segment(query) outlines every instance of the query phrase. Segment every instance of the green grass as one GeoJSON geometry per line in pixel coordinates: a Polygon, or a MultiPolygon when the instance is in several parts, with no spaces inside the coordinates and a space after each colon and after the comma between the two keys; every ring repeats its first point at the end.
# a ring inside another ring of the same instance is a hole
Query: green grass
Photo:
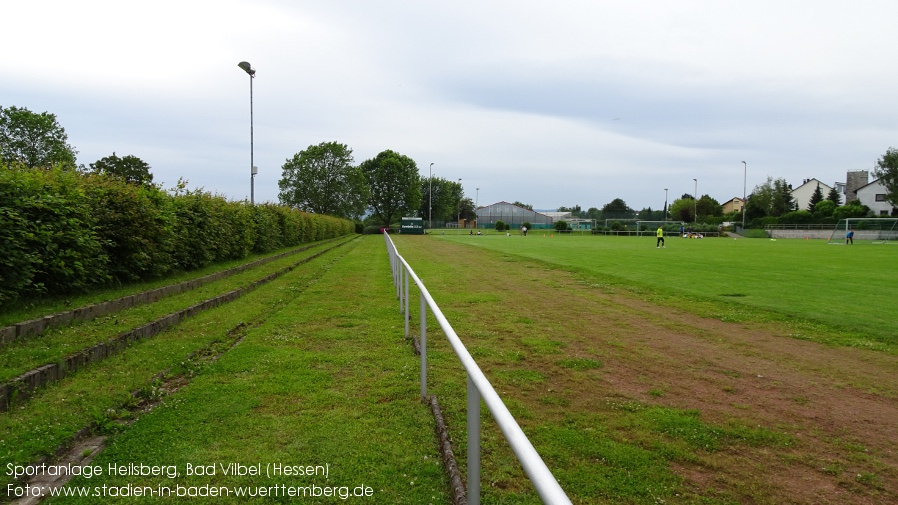
{"type": "Polygon", "coordinates": [[[655,249],[653,238],[589,236],[566,236],[544,237],[541,233],[526,237],[444,235],[436,238],[545,262],[551,268],[561,268],[581,274],[583,282],[599,287],[633,290],[654,302],[668,304],[729,322],[768,320],[779,323],[788,322],[789,336],[839,345],[897,351],[898,334],[894,320],[888,315],[890,301],[898,298],[898,248],[886,245],[860,244],[851,247],[828,245],[823,240],[758,240],[719,238],[694,240],[669,237],[666,249],[655,249]]]}
{"type": "MultiPolygon", "coordinates": [[[[869,498],[871,489],[888,499],[887,462],[847,433],[840,449],[823,462],[792,434],[793,426],[761,425],[750,417],[752,406],[715,420],[700,410],[661,405],[678,390],[651,377],[651,362],[640,362],[639,328],[605,338],[600,324],[580,316],[600,314],[627,331],[632,313],[593,293],[621,291],[654,304],[668,305],[742,324],[783,328],[784,336],[872,348],[895,352],[888,323],[846,323],[836,309],[811,312],[792,285],[804,283],[808,297],[835,297],[834,307],[850,282],[833,273],[822,287],[803,279],[812,269],[857,262],[851,269],[866,270],[889,259],[887,246],[832,247],[801,241],[668,240],[668,248],[656,251],[651,240],[605,237],[397,237],[397,246],[435,296],[443,311],[574,503],[605,504],[699,503],[709,505],[782,502],[784,497],[749,472],[726,472],[745,453],[752,462],[786,463],[833,478],[857,498],[869,498]],[[613,368],[631,353],[644,369],[643,402],[617,392],[613,368]],[[690,483],[677,468],[716,476],[700,488],[690,483]],[[777,285],[758,279],[764,261],[779,276],[777,285]],[[484,251],[460,246],[476,242],[484,251]]],[[[51,451],[75,430],[94,420],[108,424],[113,435],[94,465],[135,463],[176,465],[182,474],[175,479],[104,476],[77,480],[70,485],[290,485],[371,486],[373,503],[448,503],[448,484],[438,457],[430,412],[418,400],[418,364],[406,341],[381,237],[366,237],[350,248],[304,266],[225,307],[214,309],[38,394],[24,408],[0,417],[0,464],[29,462],[51,451]],[[329,465],[330,477],[276,478],[183,475],[187,464],[208,465],[230,462],[250,464],[329,465]],[[168,368],[188,368],[193,380],[148,414],[131,414],[124,408],[133,389],[153,390],[155,372],[168,368]],[[227,331],[244,321],[244,339],[212,365],[181,364],[189,353],[224,339],[227,331]],[[137,419],[123,428],[109,421],[120,416],[137,419]]],[[[439,398],[463,476],[466,472],[465,375],[431,316],[428,336],[429,390],[439,398]]],[[[540,503],[505,440],[483,408],[483,503],[540,503]]],[[[879,275],[860,273],[876,287],[854,290],[870,303],[870,288],[896,294],[881,278],[895,275],[880,267],[879,275]]],[[[194,503],[268,503],[300,500],[198,498],[194,503]]],[[[850,309],[885,316],[886,307],[872,309],[859,300],[850,309]]],[[[717,376],[736,381],[744,374],[719,366],[717,376]]],[[[98,499],[60,499],[50,503],[97,503],[98,499]]],[[[417,324],[417,292],[413,292],[411,322],[417,324]]],[[[172,499],[140,499],[142,503],[171,503],[172,499]]]]}
{"type": "Polygon", "coordinates": [[[246,286],[258,279],[281,270],[333,244],[327,243],[313,245],[309,250],[273,261],[179,294],[165,297],[154,303],[135,306],[113,314],[63,327],[49,329],[37,338],[16,340],[2,349],[0,356],[0,381],[6,381],[36,367],[60,360],[82,349],[110,339],[121,333],[137,327],[169,314],[235,289],[246,286]]]}
{"type": "Polygon", "coordinates": [[[214,264],[198,270],[177,273],[169,276],[148,281],[114,285],[84,293],[77,293],[66,296],[20,299],[0,306],[0,327],[97,303],[113,300],[134,294],[198,278],[248,263],[291,251],[335,242],[328,240],[302,246],[293,246],[262,254],[254,254],[246,258],[214,264]]]}
{"type": "MultiPolygon", "coordinates": [[[[314,265],[322,274],[263,318],[264,322],[249,329],[242,341],[213,364],[201,370],[192,382],[113,438],[109,447],[93,462],[98,465],[133,462],[177,466],[181,475],[175,479],[102,476],[74,481],[71,486],[177,485],[188,486],[273,486],[277,485],[349,487],[366,486],[373,492],[372,503],[447,503],[448,485],[436,448],[432,416],[418,398],[416,358],[401,332],[401,322],[385,261],[371,269],[370,257],[383,253],[382,242],[366,241],[338,260],[314,265]],[[216,476],[186,476],[186,465],[217,465],[231,462],[245,464],[328,465],[330,476],[295,477],[224,476],[219,468],[216,476]]],[[[343,499],[248,499],[220,498],[190,499],[192,503],[264,503],[279,502],[338,503],[343,499]]],[[[260,288],[260,296],[273,303],[267,294],[285,285],[277,280],[269,289],[260,288]]],[[[49,503],[97,503],[96,499],[58,499],[49,503]]],[[[171,503],[172,499],[148,498],[141,503],[171,503]]],[[[109,503],[132,503],[132,499],[105,499],[109,503]]],[[[234,306],[224,311],[246,311],[246,307],[234,306]]]]}
{"type": "MultiPolygon", "coordinates": [[[[165,371],[190,374],[193,365],[186,360],[194,352],[227,340],[229,331],[242,324],[259,324],[270,313],[292,300],[319,277],[336,255],[320,257],[301,266],[284,276],[227,305],[212,309],[131,347],[125,352],[103,361],[39,391],[25,403],[0,416],[0,462],[5,467],[7,463],[27,464],[51,454],[77,431],[95,422],[107,422],[110,414],[132,403],[131,392],[152,389],[158,373],[165,371]]],[[[4,488],[9,479],[4,474],[0,478],[4,488]]]]}
{"type": "MultiPolygon", "coordinates": [[[[738,321],[739,325],[799,338],[798,329],[827,344],[856,345],[859,339],[878,342],[874,348],[895,353],[888,324],[875,322],[868,329],[844,325],[839,317],[820,318],[798,294],[784,294],[810,270],[792,255],[805,250],[820,256],[845,254],[845,248],[791,244],[769,253],[765,262],[754,258],[770,244],[766,242],[669,239],[667,249],[655,250],[653,241],[608,237],[477,237],[448,235],[436,237],[393,237],[400,252],[425,282],[441,309],[574,503],[618,504],[681,503],[725,504],[746,503],[781,503],[786,497],[750,467],[765,461],[775,464],[793,454],[814,454],[814,449],[802,444],[800,428],[786,423],[758,424],[751,404],[716,418],[693,408],[671,408],[671,384],[654,382],[651,353],[642,354],[640,317],[651,317],[654,331],[703,334],[693,326],[679,327],[651,311],[640,311],[631,304],[616,305],[607,294],[675,308],[678,312],[738,321]],[[607,367],[623,363],[644,371],[640,401],[617,391],[618,374],[607,367]],[[778,289],[754,278],[768,260],[788,288],[778,289]],[[683,478],[679,467],[710,478],[699,486],[683,478]],[[760,299],[768,294],[780,298],[775,305],[760,299]],[[747,262],[741,271],[723,264],[747,262]],[[620,330],[607,337],[606,325],[620,330]]],[[[482,479],[484,503],[540,503],[506,442],[484,407],[482,414],[482,479]]],[[[428,334],[429,389],[440,398],[463,474],[466,470],[465,377],[453,352],[437,334],[428,334]]],[[[868,468],[850,483],[859,497],[878,493],[882,483],[878,475],[890,456],[875,455],[868,461],[845,461],[868,468]]],[[[715,375],[731,380],[747,379],[744,373],[708,363],[715,375]]],[[[842,279],[813,296],[835,296],[849,284],[842,279]]],[[[820,471],[810,455],[797,471],[820,471]]],[[[856,250],[847,253],[876,256],[892,250],[856,250]]],[[[718,389],[718,395],[737,395],[738,391],[718,389]]],[[[862,257],[860,270],[873,259],[862,257]]],[[[859,300],[857,310],[870,310],[859,300]]]]}

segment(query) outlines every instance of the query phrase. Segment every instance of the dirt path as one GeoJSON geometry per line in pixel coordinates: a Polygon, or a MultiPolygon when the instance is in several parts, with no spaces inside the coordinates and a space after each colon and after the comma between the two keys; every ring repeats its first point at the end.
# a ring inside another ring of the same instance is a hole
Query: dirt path
{"type": "Polygon", "coordinates": [[[831,347],[777,335],[771,331],[707,319],[651,305],[624,295],[613,295],[610,301],[633,315],[627,337],[632,344],[623,351],[605,350],[608,384],[621,395],[645,402],[701,411],[703,418],[723,423],[732,418],[749,419],[764,427],[776,427],[797,438],[795,450],[783,449],[778,454],[748,453],[727,455],[719,468],[683,467],[678,470],[699,488],[714,481],[742,487],[747,478],[757,486],[770,487],[777,503],[898,503],[898,402],[896,358],[883,353],[831,347]],[[661,397],[650,394],[662,388],[661,397]]]}

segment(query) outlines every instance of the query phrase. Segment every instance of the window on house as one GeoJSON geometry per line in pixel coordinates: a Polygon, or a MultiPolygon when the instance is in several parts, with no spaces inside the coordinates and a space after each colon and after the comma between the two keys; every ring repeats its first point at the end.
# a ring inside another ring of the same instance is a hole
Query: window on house
{"type": "Polygon", "coordinates": [[[875,197],[875,201],[879,202],[883,202],[886,201],[886,195],[884,194],[876,194],[875,197]]]}

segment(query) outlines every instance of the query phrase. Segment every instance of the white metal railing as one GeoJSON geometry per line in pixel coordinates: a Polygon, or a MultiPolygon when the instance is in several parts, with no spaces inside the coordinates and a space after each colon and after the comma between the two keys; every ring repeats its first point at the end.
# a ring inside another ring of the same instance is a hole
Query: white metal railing
{"type": "Polygon", "coordinates": [[[427,358],[426,347],[427,311],[428,307],[457,355],[467,375],[467,422],[468,440],[467,463],[467,504],[479,505],[481,488],[480,469],[480,401],[483,400],[544,504],[571,504],[570,500],[518,424],[451,326],[422,282],[398,251],[389,235],[384,233],[394,283],[405,323],[405,337],[409,338],[409,277],[420,291],[420,388],[422,401],[427,398],[427,358]]]}

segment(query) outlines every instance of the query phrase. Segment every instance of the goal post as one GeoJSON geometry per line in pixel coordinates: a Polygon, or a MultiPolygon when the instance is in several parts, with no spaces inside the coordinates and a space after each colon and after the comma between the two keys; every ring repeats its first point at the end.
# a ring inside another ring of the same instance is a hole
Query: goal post
{"type": "Polygon", "coordinates": [[[847,238],[849,232],[853,232],[853,241],[862,241],[875,244],[898,244],[898,218],[842,218],[835,226],[827,244],[844,245],[849,242],[847,238]]]}

